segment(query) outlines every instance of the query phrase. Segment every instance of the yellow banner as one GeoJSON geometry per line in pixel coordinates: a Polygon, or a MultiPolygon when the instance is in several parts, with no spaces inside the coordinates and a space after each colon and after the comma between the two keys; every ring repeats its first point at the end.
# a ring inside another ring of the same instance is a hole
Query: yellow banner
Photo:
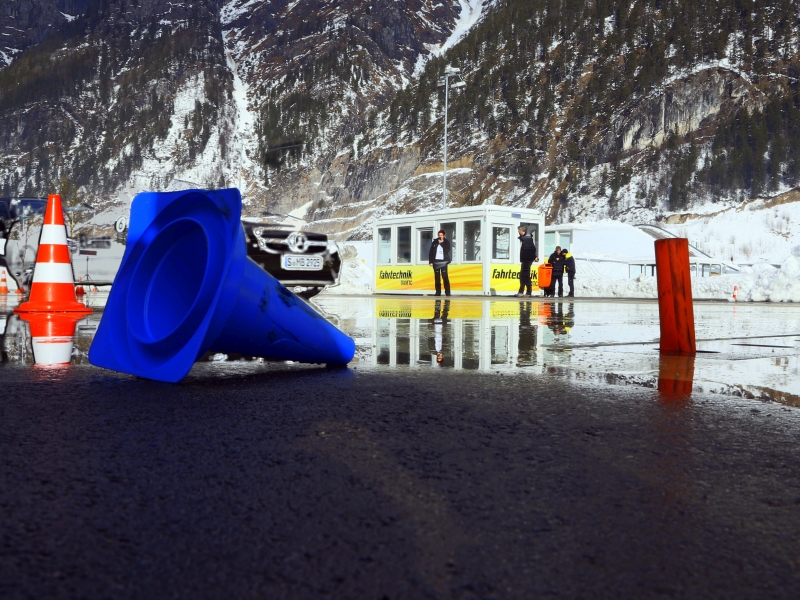
{"type": "MultiPolygon", "coordinates": [[[[520,283],[520,265],[510,264],[492,264],[490,268],[490,287],[493,292],[504,292],[515,293],[519,291],[520,283]]],[[[534,264],[531,268],[532,287],[532,291],[539,291],[538,282],[538,265],[534,264]]]]}
{"type": "MultiPolygon", "coordinates": [[[[429,265],[411,265],[399,266],[377,266],[376,273],[375,291],[435,291],[434,271],[429,265]]],[[[457,265],[451,264],[448,268],[448,272],[451,290],[482,292],[482,264],[465,264],[457,265]]]]}
{"type": "Polygon", "coordinates": [[[448,318],[469,319],[479,319],[483,313],[483,300],[479,299],[449,298],[410,298],[376,298],[376,317],[381,318],[404,318],[429,319],[434,317],[437,301],[439,304],[440,312],[446,309],[448,318]]]}
{"type": "Polygon", "coordinates": [[[402,319],[406,318],[423,319],[432,319],[436,314],[436,305],[439,304],[439,317],[446,309],[448,319],[480,319],[486,309],[492,319],[507,318],[518,319],[524,310],[530,317],[538,317],[540,313],[549,315],[550,305],[532,301],[490,300],[453,297],[449,298],[377,298],[375,308],[377,318],[402,319]]]}
{"type": "MultiPolygon", "coordinates": [[[[403,291],[426,292],[435,291],[434,271],[432,267],[425,265],[413,265],[401,266],[377,266],[376,272],[375,290],[379,292],[403,291]]],[[[451,264],[448,268],[451,290],[468,291],[482,293],[483,266],[479,264],[451,264]]],[[[519,289],[520,264],[491,264],[490,270],[489,292],[515,294],[519,289]]],[[[532,291],[539,291],[538,280],[538,265],[534,264],[531,269],[532,291]]]]}

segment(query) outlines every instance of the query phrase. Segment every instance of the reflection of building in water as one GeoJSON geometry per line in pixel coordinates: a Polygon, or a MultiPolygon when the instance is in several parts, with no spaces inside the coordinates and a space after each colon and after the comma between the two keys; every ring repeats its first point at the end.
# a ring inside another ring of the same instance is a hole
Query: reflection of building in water
{"type": "Polygon", "coordinates": [[[488,370],[534,365],[540,362],[535,349],[540,345],[541,328],[535,324],[541,304],[534,302],[499,301],[475,299],[453,299],[445,301],[426,298],[377,299],[373,337],[373,364],[394,366],[427,367],[433,365],[455,369],[488,370]]]}

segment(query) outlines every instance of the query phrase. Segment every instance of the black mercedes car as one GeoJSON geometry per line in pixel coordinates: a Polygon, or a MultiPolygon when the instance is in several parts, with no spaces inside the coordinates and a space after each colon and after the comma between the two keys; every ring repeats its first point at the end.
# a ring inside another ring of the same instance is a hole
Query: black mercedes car
{"type": "Polygon", "coordinates": [[[285,286],[302,297],[309,298],[317,294],[327,286],[339,284],[341,261],[336,243],[328,238],[325,234],[307,231],[300,231],[290,226],[243,221],[247,242],[247,255],[285,286]]]}

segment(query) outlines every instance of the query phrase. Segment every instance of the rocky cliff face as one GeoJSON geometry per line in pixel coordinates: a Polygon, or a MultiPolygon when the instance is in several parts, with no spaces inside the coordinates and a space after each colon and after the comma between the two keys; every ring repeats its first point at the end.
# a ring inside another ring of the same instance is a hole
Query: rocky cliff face
{"type": "Polygon", "coordinates": [[[47,37],[56,33],[86,11],[89,6],[89,0],[60,0],[55,2],[51,0],[7,0],[0,5],[0,67],[8,65],[26,49],[40,43],[47,37]]]}
{"type": "Polygon", "coordinates": [[[325,209],[312,217],[315,221],[342,208],[345,222],[333,226],[337,229],[348,227],[353,202],[368,202],[391,189],[417,167],[391,159],[385,169],[383,155],[418,156],[418,149],[378,150],[374,138],[383,136],[377,114],[409,80],[418,61],[448,38],[460,14],[461,4],[448,0],[413,0],[408,2],[351,0],[336,3],[316,2],[286,3],[277,1],[251,2],[236,0],[225,5],[221,13],[226,43],[247,92],[247,111],[253,115],[254,133],[243,135],[249,160],[247,196],[253,207],[266,207],[272,212],[285,213],[307,204],[312,210],[325,209]],[[279,170],[270,164],[270,148],[292,140],[302,140],[303,150],[279,170]],[[350,162],[360,149],[364,164],[350,162]],[[369,145],[376,150],[367,156],[363,151],[369,145]]]}
{"type": "Polygon", "coordinates": [[[638,151],[661,146],[671,134],[683,137],[700,131],[704,125],[710,125],[718,118],[728,118],[744,107],[751,111],[764,109],[765,94],[749,81],[734,71],[720,68],[711,68],[674,80],[662,91],[631,106],[629,115],[621,117],[616,127],[615,138],[619,140],[620,149],[624,152],[638,151]]]}

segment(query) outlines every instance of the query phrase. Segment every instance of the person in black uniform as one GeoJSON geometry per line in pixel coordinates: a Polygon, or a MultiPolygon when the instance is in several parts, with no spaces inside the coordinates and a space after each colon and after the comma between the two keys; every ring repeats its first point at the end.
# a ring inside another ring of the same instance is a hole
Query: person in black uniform
{"type": "Polygon", "coordinates": [[[441,296],[441,279],[444,283],[445,295],[450,297],[450,285],[448,273],[448,264],[452,262],[451,249],[451,244],[445,237],[445,231],[439,230],[437,238],[433,240],[429,253],[429,265],[433,267],[435,275],[435,284],[436,296],[441,296]]]}
{"type": "Polygon", "coordinates": [[[531,266],[533,262],[538,262],[538,258],[536,246],[531,235],[527,235],[527,226],[521,224],[518,229],[520,244],[520,260],[521,266],[519,278],[520,282],[519,290],[516,296],[520,297],[524,296],[531,297],[532,291],[531,266]]]}
{"type": "Polygon", "coordinates": [[[565,270],[567,274],[569,290],[567,297],[574,297],[574,278],[576,270],[575,267],[575,260],[572,254],[571,255],[566,247],[562,251],[564,259],[565,270]]]}
{"type": "Polygon", "coordinates": [[[563,278],[565,262],[565,258],[561,251],[561,247],[557,246],[554,252],[549,256],[548,262],[553,266],[551,286],[555,295],[556,283],[558,288],[557,293],[559,297],[563,297],[563,278]]]}

